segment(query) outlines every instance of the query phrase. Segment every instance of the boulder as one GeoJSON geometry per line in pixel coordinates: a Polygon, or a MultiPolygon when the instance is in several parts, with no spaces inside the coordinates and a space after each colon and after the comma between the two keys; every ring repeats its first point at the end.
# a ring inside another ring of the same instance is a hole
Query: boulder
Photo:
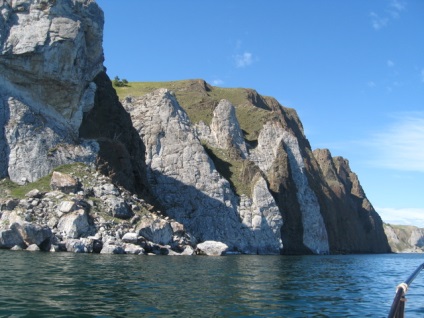
{"type": "Polygon", "coordinates": [[[100,252],[102,254],[124,254],[126,253],[123,247],[122,246],[113,244],[109,242],[106,242],[100,252]]]}
{"type": "Polygon", "coordinates": [[[17,199],[7,199],[4,204],[1,205],[1,209],[2,211],[5,210],[11,211],[15,209],[18,205],[19,204],[19,200],[17,199]]]}
{"type": "Polygon", "coordinates": [[[86,238],[83,238],[79,239],[68,239],[66,242],[66,249],[68,252],[79,253],[92,253],[94,248],[94,245],[95,241],[91,239],[86,238]]]}
{"type": "Polygon", "coordinates": [[[126,243],[130,243],[135,244],[138,242],[138,234],[134,232],[128,232],[122,237],[122,241],[126,243]]]}
{"type": "Polygon", "coordinates": [[[40,251],[40,248],[35,244],[30,244],[32,245],[28,246],[26,250],[29,251],[40,251]]]}
{"type": "Polygon", "coordinates": [[[8,229],[6,230],[1,230],[0,233],[0,248],[4,248],[9,249],[17,245],[22,247],[26,246],[22,238],[16,230],[8,229]]]}
{"type": "Polygon", "coordinates": [[[190,246],[186,246],[183,251],[183,252],[180,253],[180,255],[189,256],[195,255],[195,250],[190,246]]]}
{"type": "Polygon", "coordinates": [[[137,227],[139,234],[144,237],[149,241],[153,242],[157,244],[166,245],[171,243],[173,238],[173,231],[171,226],[169,222],[165,220],[158,218],[146,218],[148,217],[142,219],[140,223],[137,227]]]}
{"type": "Polygon", "coordinates": [[[76,203],[73,201],[63,201],[59,204],[58,208],[59,212],[63,213],[67,213],[71,212],[76,209],[76,203]]]}
{"type": "Polygon", "coordinates": [[[133,217],[134,215],[130,208],[122,198],[111,195],[108,195],[105,199],[105,204],[107,205],[109,214],[113,216],[114,217],[122,219],[129,219],[133,217]]]}
{"type": "Polygon", "coordinates": [[[42,226],[35,224],[27,222],[17,223],[12,224],[10,228],[18,233],[26,245],[30,246],[36,244],[41,250],[45,251],[49,251],[51,246],[52,233],[51,229],[47,226],[42,226]]]}
{"type": "Polygon", "coordinates": [[[105,195],[110,195],[119,196],[120,193],[117,187],[116,188],[113,184],[107,183],[93,188],[94,195],[99,198],[105,195]]]}
{"type": "Polygon", "coordinates": [[[67,174],[62,173],[55,171],[52,175],[50,186],[52,190],[58,190],[64,193],[76,193],[78,190],[79,186],[79,182],[73,177],[67,174]]]}
{"type": "Polygon", "coordinates": [[[140,246],[134,244],[128,243],[127,243],[123,245],[124,250],[126,254],[132,254],[137,255],[144,254],[145,252],[145,250],[140,246]]]}
{"type": "Polygon", "coordinates": [[[57,229],[61,232],[68,238],[79,238],[86,235],[90,234],[91,229],[86,211],[81,209],[74,212],[72,212],[61,217],[58,222],[57,229]]]}
{"type": "Polygon", "coordinates": [[[225,253],[228,249],[227,245],[221,242],[213,241],[205,241],[205,242],[198,244],[196,248],[196,253],[200,255],[214,256],[218,256],[225,255],[225,253]]]}
{"type": "Polygon", "coordinates": [[[42,197],[42,193],[37,189],[34,189],[25,194],[25,197],[32,198],[40,198],[42,197]]]}

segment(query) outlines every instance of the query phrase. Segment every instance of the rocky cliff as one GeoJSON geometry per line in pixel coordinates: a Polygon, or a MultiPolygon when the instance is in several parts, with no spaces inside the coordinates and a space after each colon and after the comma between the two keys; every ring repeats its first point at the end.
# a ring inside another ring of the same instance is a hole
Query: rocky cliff
{"type": "Polygon", "coordinates": [[[400,253],[424,253],[424,229],[413,226],[402,225],[384,224],[384,229],[390,245],[393,252],[400,253]]]}
{"type": "Polygon", "coordinates": [[[333,158],[328,150],[312,150],[303,132],[303,128],[295,110],[281,106],[275,99],[262,96],[252,90],[215,88],[200,80],[178,82],[134,84],[134,88],[121,88],[119,92],[147,149],[146,162],[150,183],[156,196],[170,216],[182,222],[197,237],[204,239],[218,239],[241,251],[268,251],[257,242],[248,238],[251,232],[237,225],[237,220],[260,237],[273,237],[268,233],[279,233],[284,253],[315,253],[386,252],[390,251],[380,218],[367,199],[356,175],[351,171],[347,160],[339,157],[333,158]],[[226,215],[212,214],[218,203],[222,205],[220,212],[227,211],[226,215]],[[173,90],[154,90],[157,84],[173,90]],[[256,211],[266,211],[270,214],[255,215],[256,211]],[[258,207],[257,202],[267,203],[258,207]],[[219,228],[220,233],[211,233],[219,228]],[[257,191],[259,183],[262,191],[257,191]],[[134,96],[125,98],[130,93],[134,96]]]}
{"type": "Polygon", "coordinates": [[[224,89],[213,87],[201,80],[161,83],[130,83],[129,87],[120,88],[121,103],[104,70],[102,45],[103,13],[94,0],[42,1],[38,0],[0,1],[0,126],[0,178],[5,178],[0,185],[1,204],[0,247],[37,245],[43,249],[52,245],[75,251],[115,251],[112,245],[125,252],[124,243],[141,247],[146,251],[191,254],[197,246],[210,246],[210,241],[220,241],[212,247],[214,255],[225,251],[260,254],[357,253],[369,252],[378,253],[390,251],[380,218],[366,197],[355,174],[351,171],[347,159],[333,158],[328,150],[312,150],[304,134],[301,122],[294,110],[282,106],[273,98],[262,96],[250,89],[224,89]],[[61,176],[52,174],[51,189],[39,182],[61,165],[84,163],[83,173],[61,176]],[[72,190],[59,183],[74,179],[72,190]],[[27,190],[25,199],[16,194],[27,190]]]}

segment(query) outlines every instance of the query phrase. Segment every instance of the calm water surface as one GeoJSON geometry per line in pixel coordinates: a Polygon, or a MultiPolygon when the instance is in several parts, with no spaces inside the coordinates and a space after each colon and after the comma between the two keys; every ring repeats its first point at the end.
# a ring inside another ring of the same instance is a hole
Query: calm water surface
{"type": "MultiPolygon", "coordinates": [[[[206,317],[386,317],[389,310],[397,284],[405,280],[424,260],[424,256],[416,254],[381,255],[313,256],[253,256],[195,257],[107,255],[60,253],[39,253],[0,251],[0,317],[206,317]]],[[[406,317],[424,317],[424,272],[415,279],[407,295],[406,317]]]]}

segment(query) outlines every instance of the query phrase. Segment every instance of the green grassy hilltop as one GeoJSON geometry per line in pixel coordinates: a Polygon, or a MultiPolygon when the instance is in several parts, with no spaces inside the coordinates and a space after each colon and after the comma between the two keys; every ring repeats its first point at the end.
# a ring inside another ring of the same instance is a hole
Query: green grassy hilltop
{"type": "Polygon", "coordinates": [[[237,88],[223,88],[211,86],[202,80],[182,80],[180,81],[158,82],[130,82],[127,86],[121,87],[114,86],[120,99],[130,96],[136,97],[144,95],[160,88],[166,88],[174,92],[179,104],[184,108],[193,124],[203,120],[208,126],[212,119],[214,109],[221,99],[227,99],[236,107],[236,114],[241,127],[244,131],[246,140],[251,141],[256,140],[258,134],[264,123],[274,115],[270,108],[278,102],[274,98],[260,96],[256,91],[251,89],[237,88]]]}

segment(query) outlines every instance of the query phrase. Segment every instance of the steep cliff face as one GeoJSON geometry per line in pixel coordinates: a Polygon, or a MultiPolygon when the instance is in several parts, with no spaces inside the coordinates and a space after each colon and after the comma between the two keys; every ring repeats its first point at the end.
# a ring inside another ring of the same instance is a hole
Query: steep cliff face
{"type": "MultiPolygon", "coordinates": [[[[275,99],[264,97],[251,90],[228,91],[197,81],[161,83],[164,87],[172,87],[174,93],[159,90],[140,98],[128,97],[124,105],[131,114],[134,123],[148,150],[146,159],[151,183],[158,198],[172,217],[186,225],[199,240],[207,239],[202,234],[208,232],[207,238],[222,241],[241,250],[245,248],[237,238],[243,237],[241,241],[248,242],[248,238],[239,233],[266,233],[266,228],[254,229],[259,219],[266,219],[274,236],[283,243],[283,253],[345,253],[390,252],[381,219],[372,207],[359,183],[357,176],[350,170],[347,160],[339,157],[333,158],[328,150],[317,150],[313,152],[304,134],[302,125],[294,110],[282,107],[275,99]],[[270,219],[264,214],[258,219],[253,216],[256,189],[258,180],[270,204],[260,211],[278,211],[282,218],[271,221],[278,213],[272,212],[270,219]],[[229,212],[220,215],[207,212],[200,202],[206,202],[212,198],[222,203],[220,210],[229,212]],[[237,231],[240,223],[246,225],[248,230],[237,231]],[[207,168],[201,173],[196,165],[202,165],[207,168]],[[236,101],[236,106],[226,99],[226,95],[236,101]],[[161,108],[165,99],[168,106],[166,110],[161,108]],[[184,146],[187,137],[190,141],[190,146],[184,146]],[[219,225],[221,233],[216,233],[214,229],[219,225]],[[188,117],[197,119],[197,123],[192,123],[188,117]],[[250,122],[254,113],[256,122],[250,122]],[[211,217],[212,223],[204,222],[211,217]],[[189,139],[182,131],[189,133],[189,139]],[[193,142],[197,150],[193,151],[193,142]]],[[[251,246],[261,252],[259,240],[251,246]]]]}
{"type": "Polygon", "coordinates": [[[424,253],[424,229],[414,226],[400,225],[384,224],[384,230],[388,239],[390,245],[393,252],[400,253],[424,253]]]}
{"type": "MultiPolygon", "coordinates": [[[[165,213],[183,224],[189,232],[193,234],[198,241],[215,240],[223,242],[231,248],[244,253],[279,253],[281,248],[281,233],[282,219],[274,200],[267,187],[265,180],[259,175],[252,180],[253,191],[251,199],[245,198],[240,199],[232,190],[228,181],[221,176],[198,138],[186,113],[180,106],[169,90],[161,89],[140,98],[126,98],[124,105],[131,115],[135,127],[146,146],[147,177],[154,194],[165,209],[165,213]]],[[[226,142],[222,144],[227,148],[234,136],[242,136],[237,122],[233,121],[226,126],[217,125],[212,127],[214,139],[226,142]],[[233,131],[230,139],[227,131],[233,131]]],[[[233,114],[232,105],[225,101],[217,107],[214,119],[233,114]]],[[[234,115],[231,119],[236,120],[234,115]]]]}
{"type": "Polygon", "coordinates": [[[325,183],[320,193],[323,203],[327,208],[326,218],[328,226],[331,230],[330,234],[333,238],[333,244],[335,251],[344,252],[349,251],[358,252],[368,252],[391,251],[384,232],[382,220],[376,212],[367,198],[359,182],[357,175],[351,171],[348,160],[341,157],[332,157],[328,149],[317,149],[313,153],[321,169],[325,183]]]}
{"type": "Polygon", "coordinates": [[[144,161],[144,146],[132,126],[130,117],[124,110],[119,102],[108,77],[104,72],[102,43],[104,18],[101,10],[93,0],[61,1],[44,1],[26,0],[24,1],[0,1],[0,123],[3,128],[0,137],[0,177],[7,177],[16,182],[21,183],[34,181],[50,173],[54,167],[68,163],[81,162],[98,166],[103,173],[109,175],[116,182],[135,192],[141,193],[146,189],[144,161]]]}
{"type": "MultiPolygon", "coordinates": [[[[101,200],[99,213],[126,220],[133,216],[131,223],[124,221],[110,231],[105,229],[107,222],[96,216],[91,232],[102,237],[107,249],[113,250],[113,237],[120,241],[128,233],[132,242],[139,243],[139,236],[160,245],[146,250],[166,248],[167,253],[188,249],[191,255],[195,244],[205,241],[220,241],[232,250],[244,253],[277,253],[390,252],[381,220],[366,197],[355,174],[350,170],[347,160],[338,157],[333,158],[328,150],[312,151],[299,118],[293,109],[283,107],[273,98],[262,96],[252,89],[225,89],[213,87],[201,80],[149,84],[149,88],[135,83],[121,89],[122,105],[103,67],[102,35],[103,31],[103,13],[93,0],[30,0],[0,1],[0,176],[21,184],[34,181],[49,174],[55,167],[68,163],[82,162],[106,175],[109,181],[83,173],[82,178],[94,178],[95,187],[86,182],[78,192],[79,213],[64,216],[65,206],[72,203],[70,199],[56,207],[42,192],[23,201],[8,198],[1,206],[2,235],[15,235],[33,216],[52,241],[63,240],[68,224],[89,218],[91,196],[101,200]],[[139,197],[148,198],[157,208],[148,204],[139,197]]],[[[2,187],[10,181],[2,180],[0,194],[12,192],[2,187]]]]}
{"type": "Polygon", "coordinates": [[[28,0],[24,1],[0,1],[0,122],[3,128],[0,137],[1,160],[0,165],[0,177],[8,176],[15,182],[33,181],[49,173],[54,166],[77,161],[94,163],[98,149],[98,144],[92,141],[78,140],[78,129],[81,123],[83,114],[94,106],[94,99],[96,86],[92,79],[103,70],[103,51],[102,46],[103,14],[94,1],[85,0],[73,1],[43,1],[28,0]]]}

